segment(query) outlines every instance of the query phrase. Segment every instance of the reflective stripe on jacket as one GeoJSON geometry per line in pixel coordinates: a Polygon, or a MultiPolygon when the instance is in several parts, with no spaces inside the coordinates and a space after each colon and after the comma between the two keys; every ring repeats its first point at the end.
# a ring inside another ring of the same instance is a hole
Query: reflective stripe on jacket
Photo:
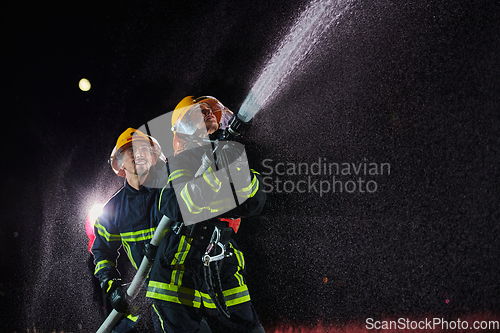
{"type": "Polygon", "coordinates": [[[120,246],[123,246],[133,266],[137,269],[141,262],[143,257],[145,244],[150,241],[162,216],[157,209],[159,201],[159,189],[141,186],[138,192],[127,183],[124,187],[113,196],[104,207],[102,213],[96,221],[95,226],[95,233],[96,237],[92,249],[95,259],[96,268],[94,272],[101,282],[112,277],[117,277],[116,267],[116,262],[120,246]]]}

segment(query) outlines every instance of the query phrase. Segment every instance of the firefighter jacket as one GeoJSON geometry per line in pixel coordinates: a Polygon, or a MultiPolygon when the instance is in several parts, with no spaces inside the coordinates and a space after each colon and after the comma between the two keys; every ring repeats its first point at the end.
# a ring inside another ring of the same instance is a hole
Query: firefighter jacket
{"type": "Polygon", "coordinates": [[[95,239],[92,249],[95,259],[95,275],[102,283],[110,279],[120,277],[116,267],[119,247],[123,246],[128,257],[134,268],[138,268],[144,255],[145,246],[151,239],[162,216],[159,212],[158,207],[160,187],[158,189],[159,175],[155,170],[151,169],[149,177],[152,181],[147,182],[137,190],[130,186],[127,182],[105,205],[102,213],[95,222],[95,239]]]}
{"type": "Polygon", "coordinates": [[[201,258],[207,247],[216,224],[222,232],[222,241],[231,255],[222,260],[220,275],[225,303],[230,311],[241,305],[249,305],[250,297],[245,278],[245,260],[243,254],[231,238],[234,232],[222,218],[226,217],[239,218],[259,214],[263,208],[266,199],[266,195],[261,185],[261,177],[256,171],[247,169],[248,175],[243,183],[236,179],[238,171],[244,170],[244,166],[236,163],[232,175],[233,186],[225,182],[220,172],[216,171],[214,163],[199,177],[194,177],[200,167],[203,154],[207,151],[206,146],[187,150],[169,160],[171,187],[162,190],[159,201],[160,212],[174,221],[184,221],[188,226],[175,232],[169,231],[160,245],[150,276],[147,295],[156,305],[175,308],[185,306],[204,309],[213,315],[218,314],[214,301],[207,289],[207,284],[203,277],[203,264],[201,258]],[[188,223],[196,219],[200,221],[190,225],[188,223]],[[226,191],[226,195],[217,195],[222,191],[226,191]]]}

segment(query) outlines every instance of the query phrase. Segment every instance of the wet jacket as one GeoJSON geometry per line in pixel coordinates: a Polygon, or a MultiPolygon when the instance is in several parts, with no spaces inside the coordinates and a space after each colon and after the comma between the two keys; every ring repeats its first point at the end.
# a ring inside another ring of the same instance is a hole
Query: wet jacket
{"type": "MultiPolygon", "coordinates": [[[[150,242],[162,216],[159,212],[158,207],[160,189],[157,184],[147,183],[150,187],[142,185],[137,191],[126,182],[123,188],[118,191],[105,205],[102,213],[96,221],[94,233],[96,237],[92,249],[95,259],[95,275],[102,283],[110,279],[120,277],[116,267],[119,247],[123,246],[132,265],[137,269],[143,259],[145,245],[150,242]]],[[[157,174],[152,170],[149,177],[157,181],[157,174]]]]}
{"type": "MultiPolygon", "coordinates": [[[[203,265],[201,259],[216,224],[222,230],[221,241],[232,255],[223,260],[224,264],[220,273],[225,301],[230,312],[237,307],[249,304],[250,297],[245,278],[245,262],[243,254],[231,238],[234,231],[219,218],[224,217],[240,218],[259,214],[263,208],[266,198],[259,173],[250,169],[246,184],[242,186],[233,185],[234,195],[228,184],[218,184],[222,179],[219,174],[206,173],[200,177],[194,177],[201,164],[201,158],[206,148],[200,147],[185,151],[169,161],[171,187],[161,191],[159,206],[162,213],[174,221],[189,221],[195,219],[202,220],[187,227],[185,226],[177,233],[169,231],[160,245],[156,259],[150,274],[147,296],[157,305],[175,308],[185,306],[204,309],[213,315],[218,315],[213,299],[209,294],[206,283],[203,279],[203,265]],[[212,198],[203,191],[228,191],[229,195],[214,195],[212,198]],[[192,186],[196,181],[200,187],[192,186]]],[[[239,182],[233,177],[234,182],[239,182]]]]}

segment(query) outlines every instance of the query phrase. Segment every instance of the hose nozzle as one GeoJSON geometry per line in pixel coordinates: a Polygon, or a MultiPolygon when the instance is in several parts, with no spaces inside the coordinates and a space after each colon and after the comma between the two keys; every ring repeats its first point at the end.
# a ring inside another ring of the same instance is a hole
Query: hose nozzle
{"type": "Polygon", "coordinates": [[[224,131],[223,135],[218,139],[221,140],[231,140],[242,135],[245,131],[249,129],[252,123],[252,120],[245,122],[238,117],[238,114],[233,114],[232,118],[228,121],[228,126],[224,131]]]}

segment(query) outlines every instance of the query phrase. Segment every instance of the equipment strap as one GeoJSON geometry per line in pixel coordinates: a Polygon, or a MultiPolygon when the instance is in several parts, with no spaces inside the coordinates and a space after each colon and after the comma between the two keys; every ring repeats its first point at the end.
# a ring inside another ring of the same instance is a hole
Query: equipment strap
{"type": "Polygon", "coordinates": [[[228,256],[232,256],[232,252],[226,253],[225,246],[220,241],[220,230],[216,225],[210,242],[202,258],[205,282],[207,285],[207,290],[209,295],[213,301],[219,313],[227,318],[231,318],[224,298],[221,281],[219,267],[219,262],[228,256]],[[221,248],[221,253],[210,256],[210,253],[214,250],[215,252],[217,247],[221,248]],[[212,273],[212,265],[214,267],[215,277],[212,273]],[[214,287],[214,277],[216,280],[217,285],[214,287]]]}

